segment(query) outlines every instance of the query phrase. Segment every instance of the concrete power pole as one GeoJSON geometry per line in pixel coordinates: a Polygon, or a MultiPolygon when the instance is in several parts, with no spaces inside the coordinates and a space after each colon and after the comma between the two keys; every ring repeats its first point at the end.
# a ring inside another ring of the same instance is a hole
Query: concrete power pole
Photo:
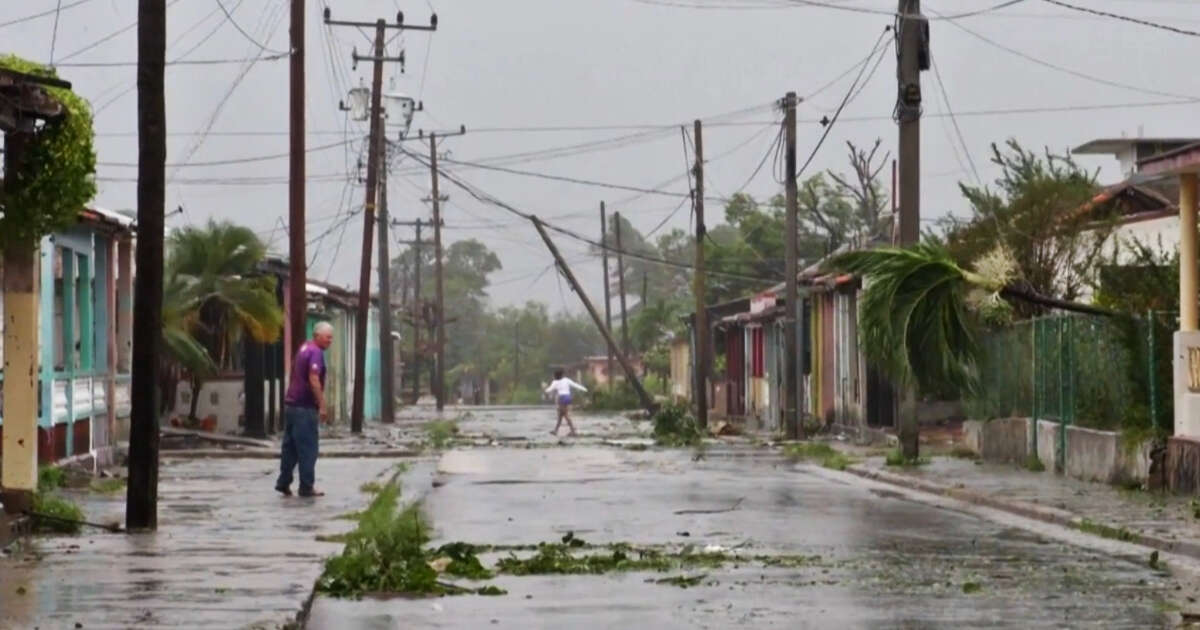
{"type": "MultiPolygon", "coordinates": [[[[899,48],[897,75],[898,87],[897,119],[899,124],[899,243],[901,247],[914,245],[919,241],[920,193],[920,122],[922,97],[919,72],[928,68],[928,24],[920,14],[920,0],[899,0],[897,21],[899,48]]],[[[919,426],[916,411],[917,392],[911,383],[901,383],[899,389],[900,403],[898,429],[901,451],[905,458],[914,459],[919,456],[919,426]]]]}
{"type": "Polygon", "coordinates": [[[706,236],[706,229],[704,219],[704,184],[703,161],[702,124],[697,118],[694,123],[694,135],[695,163],[693,173],[695,191],[693,195],[696,227],[695,254],[695,261],[693,273],[695,308],[694,319],[695,353],[694,395],[696,403],[696,416],[699,426],[706,429],[708,423],[708,398],[707,383],[710,367],[710,354],[709,327],[705,302],[706,284],[704,265],[704,240],[706,236]]]}
{"type": "Polygon", "coordinates": [[[412,335],[413,335],[412,354],[413,373],[412,378],[412,404],[416,404],[420,396],[420,380],[421,364],[420,333],[424,310],[422,305],[421,290],[422,258],[421,250],[425,243],[421,238],[421,233],[424,222],[419,218],[412,222],[395,222],[394,225],[412,225],[415,229],[415,240],[407,242],[412,248],[414,262],[413,269],[412,335]]]}
{"type": "Polygon", "coordinates": [[[621,226],[621,216],[618,211],[615,215],[615,231],[618,277],[618,286],[620,306],[622,345],[621,351],[627,355],[630,351],[629,332],[628,327],[626,303],[625,277],[623,259],[622,231],[621,226]]]}
{"type": "Polygon", "coordinates": [[[135,298],[136,309],[133,330],[133,349],[131,393],[131,425],[129,442],[126,526],[129,530],[157,530],[157,492],[159,465],[159,421],[158,406],[159,368],[162,350],[163,257],[165,194],[165,172],[167,141],[164,80],[167,18],[165,0],[139,0],[138,41],[138,112],[139,148],[137,198],[138,210],[138,231],[136,257],[135,298]]]}
{"type": "Polygon", "coordinates": [[[306,286],[306,222],[305,103],[304,36],[305,26],[305,0],[291,0],[290,47],[290,88],[289,133],[290,139],[289,176],[289,285],[287,309],[290,338],[285,351],[290,355],[295,355],[304,340],[306,329],[307,301],[306,286]]]}
{"type": "Polygon", "coordinates": [[[799,397],[800,377],[798,367],[799,358],[798,329],[800,318],[798,283],[798,214],[796,126],[796,113],[797,97],[795,92],[788,92],[784,98],[786,171],[785,184],[786,212],[785,255],[786,292],[785,299],[786,314],[784,318],[785,326],[785,412],[786,435],[790,439],[800,439],[803,431],[799,407],[799,397]]]}
{"type": "Polygon", "coordinates": [[[384,56],[386,29],[435,31],[437,27],[437,15],[432,15],[428,26],[403,24],[403,13],[397,15],[396,24],[389,24],[381,18],[372,23],[337,21],[331,19],[331,11],[327,6],[324,11],[325,24],[332,26],[345,26],[357,28],[374,27],[375,31],[373,55],[367,56],[353,55],[354,62],[370,60],[373,64],[373,73],[369,112],[370,130],[364,214],[364,228],[361,255],[358,304],[356,319],[355,358],[351,419],[351,431],[360,434],[363,425],[366,388],[366,354],[370,301],[370,278],[372,258],[372,240],[376,214],[377,189],[381,154],[386,151],[384,123],[381,109],[383,62],[404,62],[404,56],[389,58],[384,56]]]}
{"type": "Polygon", "coordinates": [[[395,413],[394,342],[392,338],[392,321],[393,317],[389,246],[390,236],[387,196],[387,184],[389,167],[386,147],[380,160],[379,188],[378,195],[379,200],[378,259],[380,316],[379,327],[380,340],[381,420],[384,424],[394,422],[395,413]]]}
{"type": "MultiPolygon", "coordinates": [[[[610,277],[608,258],[607,227],[606,207],[605,202],[601,200],[600,205],[601,231],[601,250],[604,284],[603,289],[605,313],[605,325],[610,331],[612,326],[611,310],[610,277]]],[[[607,346],[607,358],[606,371],[609,387],[614,382],[613,361],[613,350],[612,346],[607,346]]]]}

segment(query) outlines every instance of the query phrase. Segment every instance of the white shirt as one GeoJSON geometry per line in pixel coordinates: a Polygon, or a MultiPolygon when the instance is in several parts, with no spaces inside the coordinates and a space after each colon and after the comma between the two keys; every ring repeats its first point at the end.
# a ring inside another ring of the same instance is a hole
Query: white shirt
{"type": "Polygon", "coordinates": [[[568,378],[563,378],[554,380],[546,387],[545,392],[554,392],[560,396],[565,396],[570,395],[572,387],[584,392],[588,391],[585,387],[568,378]]]}

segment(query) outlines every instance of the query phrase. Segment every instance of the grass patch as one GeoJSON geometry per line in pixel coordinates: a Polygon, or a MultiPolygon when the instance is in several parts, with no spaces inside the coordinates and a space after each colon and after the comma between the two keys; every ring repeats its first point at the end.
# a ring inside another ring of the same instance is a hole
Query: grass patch
{"type": "Polygon", "coordinates": [[[926,456],[920,456],[914,459],[906,458],[900,449],[893,449],[886,454],[885,462],[887,466],[896,467],[904,467],[908,468],[926,465],[930,463],[930,458],[926,456]]]}
{"type": "Polygon", "coordinates": [[[444,449],[458,435],[459,431],[457,422],[450,420],[435,420],[427,423],[425,426],[428,444],[436,449],[444,449]]]}
{"type": "Polygon", "coordinates": [[[358,598],[367,593],[398,593],[412,595],[441,595],[474,593],[484,595],[503,595],[507,591],[492,585],[476,588],[468,588],[439,580],[442,574],[473,579],[486,579],[493,576],[479,561],[473,546],[460,543],[454,543],[430,550],[425,548],[430,539],[430,526],[417,505],[398,510],[400,490],[394,481],[381,486],[368,508],[358,515],[358,527],[348,534],[317,538],[332,542],[345,542],[345,547],[341,553],[326,559],[323,573],[317,584],[318,592],[335,597],[358,598]]]}
{"type": "Polygon", "coordinates": [[[377,481],[364,482],[359,488],[359,491],[363,493],[376,494],[380,492],[384,487],[384,485],[377,481]]]}
{"type": "Polygon", "coordinates": [[[646,581],[658,584],[676,586],[684,589],[697,586],[707,577],[706,573],[693,576],[681,575],[646,581]]]}
{"type": "Polygon", "coordinates": [[[849,466],[857,462],[855,459],[850,457],[843,453],[839,452],[822,459],[821,465],[826,468],[839,471],[844,471],[849,466]]]}
{"type": "Polygon", "coordinates": [[[38,490],[41,492],[48,492],[56,490],[62,487],[66,484],[67,477],[66,473],[63,469],[52,466],[44,466],[39,469],[38,478],[38,490]]]}
{"type": "Polygon", "coordinates": [[[1035,455],[1029,455],[1024,462],[1022,467],[1027,470],[1033,472],[1044,472],[1046,468],[1043,462],[1035,455]]]}
{"type": "Polygon", "coordinates": [[[824,442],[807,442],[786,445],[783,450],[785,456],[795,461],[818,460],[821,466],[834,470],[843,471],[857,460],[836,449],[824,442]]]}
{"type": "Polygon", "coordinates": [[[977,582],[970,581],[962,584],[962,592],[965,594],[972,594],[980,592],[982,589],[982,585],[977,582]]]}
{"type": "Polygon", "coordinates": [[[970,448],[962,444],[954,446],[954,447],[949,454],[950,457],[961,459],[976,460],[980,458],[980,455],[970,448]]]}
{"type": "Polygon", "coordinates": [[[686,405],[671,403],[662,406],[653,417],[653,436],[657,444],[665,446],[679,447],[684,446],[696,446],[702,443],[703,437],[703,431],[699,426],[686,405]]]}
{"type": "Polygon", "coordinates": [[[1106,524],[1096,522],[1085,518],[1076,526],[1080,531],[1105,538],[1126,542],[1133,542],[1135,538],[1134,534],[1124,527],[1117,528],[1106,524]]]}
{"type": "Polygon", "coordinates": [[[614,572],[647,571],[662,572],[700,568],[718,568],[728,564],[757,564],[764,567],[780,567],[793,568],[818,564],[821,560],[821,556],[746,556],[720,551],[698,551],[691,545],[675,552],[646,548],[635,548],[627,544],[618,543],[601,548],[575,549],[570,544],[541,543],[533,555],[523,558],[513,554],[499,560],[496,566],[497,573],[519,576],[534,575],[596,575],[614,572]]]}
{"type": "Polygon", "coordinates": [[[95,479],[90,482],[89,487],[92,491],[103,494],[116,494],[125,490],[126,486],[126,480],[121,478],[105,478],[103,479],[95,479]]]}
{"type": "Polygon", "coordinates": [[[34,518],[33,523],[34,531],[40,533],[51,533],[74,534],[79,533],[84,515],[82,509],[73,502],[56,494],[39,490],[34,496],[33,505],[33,512],[53,518],[54,519],[34,518]]]}

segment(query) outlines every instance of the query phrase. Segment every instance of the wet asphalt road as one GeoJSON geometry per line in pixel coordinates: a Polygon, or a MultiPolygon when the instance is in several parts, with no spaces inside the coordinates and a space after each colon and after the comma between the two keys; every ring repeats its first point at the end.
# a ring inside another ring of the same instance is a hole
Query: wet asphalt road
{"type": "Polygon", "coordinates": [[[1176,581],[1144,562],[1107,556],[1073,544],[983,519],[964,507],[928,505],[909,496],[851,476],[784,460],[765,451],[712,450],[698,461],[688,449],[636,451],[601,443],[605,436],[630,433],[630,423],[614,418],[580,418],[583,439],[558,447],[546,433],[549,409],[478,412],[461,423],[463,431],[530,439],[529,447],[496,446],[454,449],[441,456],[435,477],[410,475],[405,480],[417,490],[436,531],[437,542],[464,541],[480,544],[526,544],[559,540],[568,530],[592,543],[628,542],[637,545],[716,545],[749,554],[799,554],[820,556],[821,560],[800,568],[727,567],[683,572],[704,577],[698,586],[687,588],[652,583],[664,574],[639,573],[574,576],[498,577],[490,582],[509,590],[507,596],[339,600],[317,597],[307,627],[338,630],[413,628],[1005,628],[1163,628],[1176,581]]]}

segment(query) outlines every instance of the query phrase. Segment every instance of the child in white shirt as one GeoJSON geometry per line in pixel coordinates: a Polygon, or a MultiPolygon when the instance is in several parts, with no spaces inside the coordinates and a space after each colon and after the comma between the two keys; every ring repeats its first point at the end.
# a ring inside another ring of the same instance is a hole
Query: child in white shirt
{"type": "Polygon", "coordinates": [[[568,424],[570,436],[575,436],[576,432],[569,414],[572,401],[571,393],[573,388],[583,392],[588,391],[585,387],[564,376],[563,370],[555,370],[554,379],[545,389],[546,393],[554,393],[556,397],[557,409],[557,422],[555,428],[549,433],[556,435],[563,421],[568,424]]]}

